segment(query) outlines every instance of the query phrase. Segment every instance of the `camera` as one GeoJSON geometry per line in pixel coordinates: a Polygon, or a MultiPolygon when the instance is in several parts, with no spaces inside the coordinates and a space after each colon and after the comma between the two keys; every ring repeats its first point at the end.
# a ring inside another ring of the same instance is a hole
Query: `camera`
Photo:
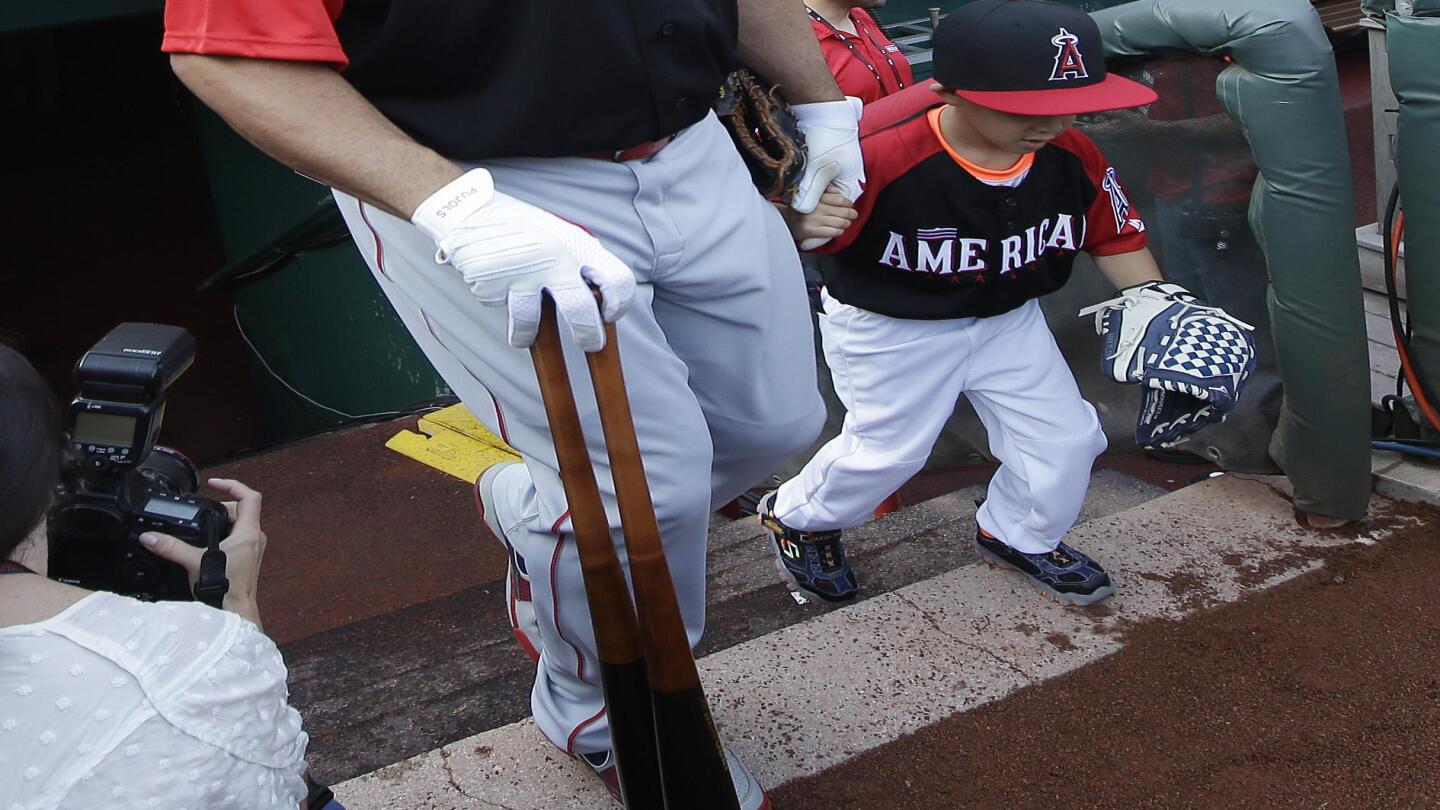
{"type": "Polygon", "coordinates": [[[217,607],[227,588],[219,542],[229,531],[228,515],[222,503],[196,496],[199,472],[181,453],[154,445],[162,423],[167,388],[191,365],[195,356],[195,340],[187,330],[174,326],[123,322],[82,355],[74,370],[78,393],[66,410],[65,422],[72,461],[70,477],[49,516],[49,575],[58,581],[152,601],[200,599],[217,607]],[[199,580],[193,593],[186,570],[154,555],[138,542],[139,535],[148,531],[164,532],[206,551],[199,580]]]}

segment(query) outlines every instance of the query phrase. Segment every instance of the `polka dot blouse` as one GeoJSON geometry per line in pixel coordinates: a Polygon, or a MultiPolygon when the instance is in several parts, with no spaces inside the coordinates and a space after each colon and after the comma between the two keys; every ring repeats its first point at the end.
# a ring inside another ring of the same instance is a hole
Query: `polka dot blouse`
{"type": "Polygon", "coordinates": [[[306,792],[302,777],[307,739],[297,712],[287,704],[286,670],[277,647],[250,622],[236,615],[193,603],[150,604],[106,593],[94,593],[46,621],[0,629],[0,810],[47,810],[60,807],[125,808],[296,808],[306,792]]]}

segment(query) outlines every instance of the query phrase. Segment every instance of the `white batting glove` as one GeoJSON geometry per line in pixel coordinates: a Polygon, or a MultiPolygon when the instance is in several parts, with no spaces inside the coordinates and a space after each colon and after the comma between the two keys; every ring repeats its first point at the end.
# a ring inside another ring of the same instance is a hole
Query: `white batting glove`
{"type": "Polygon", "coordinates": [[[857,97],[847,97],[842,101],[821,102],[792,105],[797,125],[805,137],[807,161],[790,206],[799,213],[809,213],[815,209],[827,187],[834,183],[846,198],[853,202],[862,194],[865,177],[858,136],[862,102],[857,97]]]}
{"type": "Polygon", "coordinates": [[[435,192],[417,207],[410,221],[437,242],[436,263],[454,265],[481,304],[508,307],[508,338],[511,346],[524,349],[533,343],[538,332],[543,290],[551,291],[560,317],[567,322],[579,347],[586,352],[602,349],[606,340],[602,321],[615,322],[632,304],[636,283],[632,271],[587,231],[546,211],[496,190],[488,170],[473,169],[435,192]],[[603,314],[597,307],[586,281],[596,284],[603,298],[603,314]]]}

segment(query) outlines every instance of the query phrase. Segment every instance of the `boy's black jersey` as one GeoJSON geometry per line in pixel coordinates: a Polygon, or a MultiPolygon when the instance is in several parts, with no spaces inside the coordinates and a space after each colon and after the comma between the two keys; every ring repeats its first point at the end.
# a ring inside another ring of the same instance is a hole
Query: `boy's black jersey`
{"type": "Polygon", "coordinates": [[[1145,227],[1106,160],[1090,139],[1072,128],[1035,153],[1023,179],[1013,187],[986,183],[959,162],[939,136],[936,116],[942,103],[925,85],[917,85],[868,107],[861,127],[868,186],[856,206],[860,216],[847,232],[821,249],[838,259],[823,276],[829,294],[841,302],[895,318],[934,319],[993,316],[1015,309],[1028,300],[1057,290],[1068,280],[1076,252],[1083,250],[1094,255],[1122,254],[1146,247],[1145,227]]]}

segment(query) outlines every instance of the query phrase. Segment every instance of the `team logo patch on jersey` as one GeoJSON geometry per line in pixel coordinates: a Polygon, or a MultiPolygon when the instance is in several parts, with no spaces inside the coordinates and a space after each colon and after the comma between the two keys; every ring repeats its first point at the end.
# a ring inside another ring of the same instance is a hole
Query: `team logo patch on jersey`
{"type": "Polygon", "coordinates": [[[1131,205],[1119,181],[1114,167],[1107,167],[1102,183],[1102,187],[1109,196],[1117,234],[1124,233],[1127,227],[1137,233],[1144,232],[1147,228],[1141,219],[1131,216],[1131,205]]]}
{"type": "Polygon", "coordinates": [[[1059,81],[1090,78],[1078,46],[1079,38],[1062,27],[1057,35],[1050,40],[1057,48],[1054,64],[1050,81],[1059,81]]]}

